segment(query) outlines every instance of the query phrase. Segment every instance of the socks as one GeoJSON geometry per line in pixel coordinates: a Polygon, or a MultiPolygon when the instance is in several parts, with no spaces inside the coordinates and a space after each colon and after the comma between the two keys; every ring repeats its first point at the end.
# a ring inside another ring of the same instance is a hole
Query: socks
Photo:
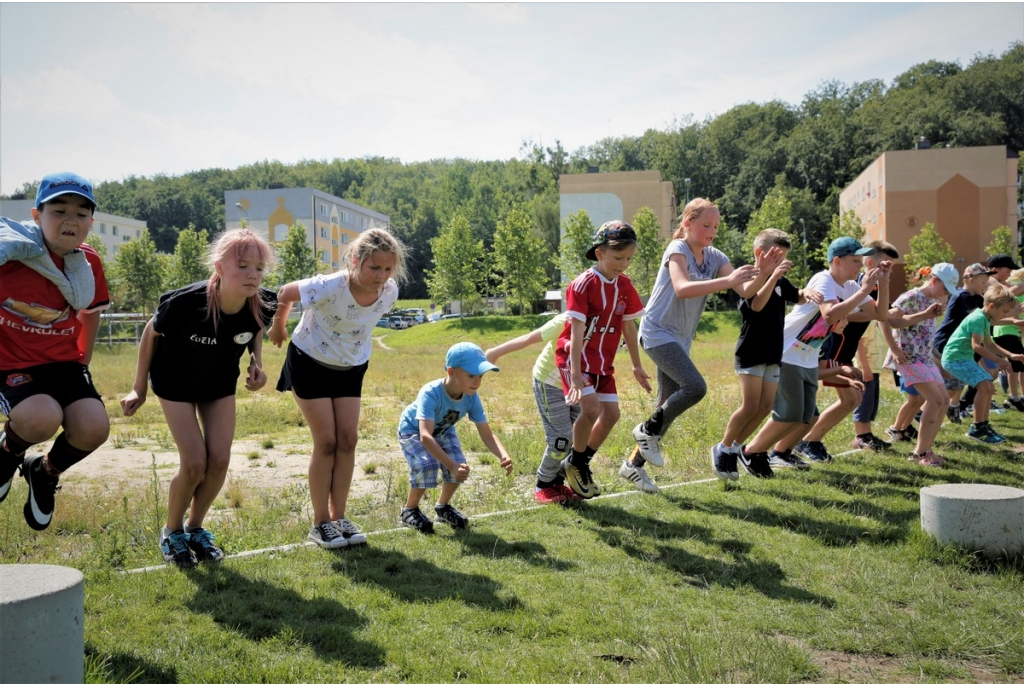
{"type": "Polygon", "coordinates": [[[66,432],[62,432],[55,441],[48,454],[47,459],[52,467],[60,473],[65,471],[72,466],[86,458],[93,450],[86,451],[74,447],[69,444],[66,437],[66,432]]]}
{"type": "Polygon", "coordinates": [[[4,427],[5,437],[5,441],[0,447],[0,453],[6,452],[13,457],[24,457],[25,453],[34,443],[26,441],[17,434],[12,427],[10,421],[7,421],[4,427]]]}
{"type": "Polygon", "coordinates": [[[656,436],[660,435],[663,424],[664,416],[664,409],[660,407],[641,425],[644,432],[651,436],[656,436]]]}
{"type": "Polygon", "coordinates": [[[725,452],[732,454],[739,454],[740,445],[734,441],[731,446],[725,446],[725,443],[719,442],[720,451],[725,452]]]}

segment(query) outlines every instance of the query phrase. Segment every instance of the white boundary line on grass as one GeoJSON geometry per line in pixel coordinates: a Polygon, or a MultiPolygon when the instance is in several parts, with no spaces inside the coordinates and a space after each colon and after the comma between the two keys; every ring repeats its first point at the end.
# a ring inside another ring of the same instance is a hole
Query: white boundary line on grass
{"type": "MultiPolygon", "coordinates": [[[[276,552],[283,552],[305,547],[317,547],[315,542],[307,541],[278,546],[245,551],[225,556],[225,560],[243,558],[276,552]]],[[[511,515],[546,508],[551,505],[538,504],[525,507],[520,509],[506,510],[474,515],[473,520],[499,516],[511,515]]],[[[659,490],[666,490],[680,487],[719,482],[719,478],[708,478],[694,481],[659,486],[659,490]]],[[[173,568],[170,564],[164,564],[138,568],[122,571],[126,574],[135,574],[153,572],[173,568]]],[[[403,532],[412,532],[411,528],[399,527],[366,533],[367,537],[403,532]]],[[[638,490],[624,490],[624,491],[601,495],[600,500],[633,495],[643,494],[638,490]]],[[[855,449],[833,455],[835,457],[842,457],[862,451],[855,449]]]]}

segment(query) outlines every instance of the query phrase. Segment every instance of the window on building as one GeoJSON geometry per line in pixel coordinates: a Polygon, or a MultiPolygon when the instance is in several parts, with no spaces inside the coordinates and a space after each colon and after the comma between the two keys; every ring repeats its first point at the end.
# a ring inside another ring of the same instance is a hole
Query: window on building
{"type": "Polygon", "coordinates": [[[327,216],[327,208],[326,204],[322,203],[321,202],[319,206],[320,210],[320,214],[323,216],[327,216]]]}
{"type": "Polygon", "coordinates": [[[344,233],[342,235],[342,244],[347,244],[348,242],[348,235],[344,233]]]}
{"type": "Polygon", "coordinates": [[[112,225],[112,235],[117,236],[118,234],[118,228],[115,224],[113,227],[112,225]]]}
{"type": "Polygon", "coordinates": [[[122,242],[129,242],[131,238],[129,236],[125,235],[126,236],[122,236],[122,242]]]}
{"type": "Polygon", "coordinates": [[[102,223],[100,225],[100,234],[101,234],[105,235],[107,231],[106,230],[106,224],[102,223]]]}

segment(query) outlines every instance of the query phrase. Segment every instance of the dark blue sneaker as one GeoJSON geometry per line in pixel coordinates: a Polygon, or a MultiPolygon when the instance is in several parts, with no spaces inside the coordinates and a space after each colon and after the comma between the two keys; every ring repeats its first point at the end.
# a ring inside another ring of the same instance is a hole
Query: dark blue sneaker
{"type": "Polygon", "coordinates": [[[204,528],[200,527],[191,531],[187,535],[188,539],[187,542],[188,546],[193,552],[197,561],[202,562],[219,562],[223,560],[225,556],[224,551],[214,543],[214,535],[204,528]]]}
{"type": "Polygon", "coordinates": [[[162,536],[160,547],[165,561],[178,567],[184,569],[194,568],[198,563],[195,555],[189,545],[189,535],[182,530],[172,531],[166,538],[162,536]]]}
{"type": "Polygon", "coordinates": [[[435,506],[436,521],[445,523],[456,529],[464,529],[468,527],[469,519],[450,504],[444,504],[435,506]]]}
{"type": "Polygon", "coordinates": [[[43,467],[43,455],[32,457],[26,457],[22,463],[21,471],[29,486],[29,493],[24,509],[25,520],[32,529],[39,531],[45,530],[51,522],[55,504],[55,494],[59,487],[58,483],[59,477],[50,476],[43,467]]]}
{"type": "Polygon", "coordinates": [[[821,463],[829,463],[834,460],[821,441],[800,441],[793,450],[794,453],[810,461],[821,463]]]}

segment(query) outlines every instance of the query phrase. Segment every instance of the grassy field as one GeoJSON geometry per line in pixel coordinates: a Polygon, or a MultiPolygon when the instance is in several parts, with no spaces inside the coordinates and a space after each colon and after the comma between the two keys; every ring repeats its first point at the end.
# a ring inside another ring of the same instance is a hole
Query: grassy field
{"type": "MultiPolygon", "coordinates": [[[[948,469],[927,469],[905,459],[903,454],[855,453],[807,473],[786,472],[767,482],[744,476],[737,485],[694,481],[709,478],[707,452],[739,398],[731,361],[737,321],[730,314],[706,317],[693,352],[712,389],[705,400],[682,418],[664,442],[667,466],[650,470],[664,493],[643,496],[615,475],[631,444],[629,430],[651,407],[651,399],[628,377],[620,384],[623,418],[595,459],[595,474],[607,495],[572,508],[531,506],[533,475],[544,446],[528,384],[536,349],[507,356],[480,389],[490,420],[517,463],[512,477],[501,474],[472,430],[459,430],[476,468],[455,503],[474,519],[470,531],[427,537],[394,528],[409,484],[399,462],[384,459],[369,472],[380,487],[350,504],[350,516],[371,534],[368,546],[332,552],[306,546],[233,560],[197,571],[126,574],[121,571],[161,563],[154,541],[167,510],[156,476],[148,487],[128,486],[114,472],[103,482],[71,483],[58,496],[54,525],[42,535],[31,532],[21,519],[24,483],[19,480],[0,512],[0,561],[75,565],[86,574],[86,641],[92,681],[233,682],[664,682],[827,681],[840,682],[1021,682],[1024,678],[1024,567],[1019,560],[989,563],[961,551],[938,548],[919,531],[918,489],[944,482],[987,482],[1017,486],[1024,480],[1024,462],[1015,446],[989,448],[966,440],[961,426],[943,426],[937,450],[947,458],[948,469]]],[[[459,339],[488,346],[534,328],[542,318],[482,317],[420,326],[404,331],[376,330],[386,348],[376,347],[365,385],[359,449],[397,455],[394,433],[398,415],[425,381],[442,376],[444,349],[459,339]]],[[[302,541],[311,516],[304,485],[257,491],[229,482],[212,515],[220,543],[231,553],[302,541]]],[[[101,350],[92,368],[113,420],[112,443],[173,450],[155,401],[126,421],[115,403],[132,383],[134,349],[101,350]]],[[[238,436],[270,443],[309,443],[294,401],[268,388],[253,395],[240,392],[238,436]]],[[[1016,444],[1024,442],[1024,416],[1004,413],[993,423],[1016,444]]],[[[886,378],[878,431],[893,417],[900,401],[886,378]]],[[[853,429],[846,422],[825,440],[834,453],[849,450],[853,429]]],[[[284,355],[270,347],[264,364],[275,381],[284,355]]]]}

